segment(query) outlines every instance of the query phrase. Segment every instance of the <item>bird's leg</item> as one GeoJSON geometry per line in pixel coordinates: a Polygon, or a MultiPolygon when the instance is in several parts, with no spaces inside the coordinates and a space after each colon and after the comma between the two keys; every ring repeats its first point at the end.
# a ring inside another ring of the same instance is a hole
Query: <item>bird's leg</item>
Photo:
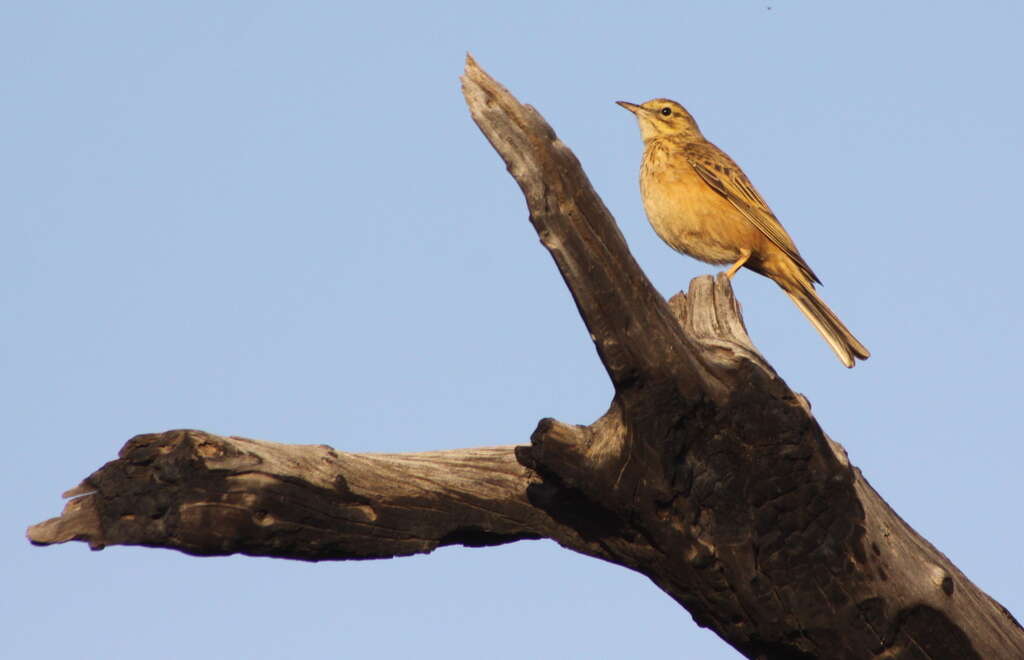
{"type": "Polygon", "coordinates": [[[747,262],[751,255],[751,250],[747,249],[741,249],[739,258],[726,272],[727,277],[731,280],[731,279],[739,269],[747,262]]]}

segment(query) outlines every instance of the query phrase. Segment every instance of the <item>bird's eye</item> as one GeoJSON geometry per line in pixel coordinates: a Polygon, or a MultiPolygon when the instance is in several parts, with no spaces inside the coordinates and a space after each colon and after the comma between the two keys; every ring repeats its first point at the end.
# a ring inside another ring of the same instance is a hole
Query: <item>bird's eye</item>
{"type": "Polygon", "coordinates": [[[672,112],[671,108],[667,107],[663,107],[660,112],[664,116],[669,116],[673,113],[672,112]]]}

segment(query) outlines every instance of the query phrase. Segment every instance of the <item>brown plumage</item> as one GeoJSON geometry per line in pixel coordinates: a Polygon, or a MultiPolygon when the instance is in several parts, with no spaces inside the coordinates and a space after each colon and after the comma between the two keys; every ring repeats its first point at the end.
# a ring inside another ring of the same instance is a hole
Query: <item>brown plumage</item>
{"type": "Polygon", "coordinates": [[[655,99],[640,105],[619,101],[619,105],[636,114],[645,146],[640,176],[641,195],[649,221],[659,236],[675,250],[712,264],[732,264],[726,273],[730,278],[743,266],[772,279],[783,289],[829,344],[845,366],[853,367],[855,359],[867,359],[870,354],[815,292],[814,285],[820,281],[800,254],[791,238],[738,165],[722,151],[705,139],[691,115],[678,103],[665,99],[655,99]]]}

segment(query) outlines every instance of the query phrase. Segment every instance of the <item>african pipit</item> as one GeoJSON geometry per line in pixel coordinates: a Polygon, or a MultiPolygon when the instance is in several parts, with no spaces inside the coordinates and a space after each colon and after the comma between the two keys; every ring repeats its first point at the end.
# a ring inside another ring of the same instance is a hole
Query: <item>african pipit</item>
{"type": "Polygon", "coordinates": [[[772,279],[783,289],[829,344],[844,365],[852,368],[855,358],[867,359],[870,354],[820,298],[813,287],[820,281],[801,256],[793,241],[741,169],[722,151],[705,139],[691,115],[678,103],[665,99],[654,99],[639,105],[622,101],[617,103],[637,116],[645,147],[640,172],[641,195],[648,219],[658,235],[673,249],[712,264],[732,264],[726,273],[730,278],[743,266],[772,279]]]}

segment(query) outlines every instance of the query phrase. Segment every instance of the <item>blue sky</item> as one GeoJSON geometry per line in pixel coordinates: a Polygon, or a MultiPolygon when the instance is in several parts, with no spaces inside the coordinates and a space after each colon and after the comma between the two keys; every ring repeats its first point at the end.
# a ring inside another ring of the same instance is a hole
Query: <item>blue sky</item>
{"type": "Polygon", "coordinates": [[[23,529],[61,511],[59,494],[111,458],[133,434],[185,427],[292,443],[325,443],[346,451],[404,451],[524,443],[541,416],[588,424],[605,410],[612,391],[568,293],[529,224],[519,190],[467,114],[457,83],[466,52],[545,117],[581,160],[650,278],[667,297],[714,268],[677,255],[658,240],[643,216],[636,180],[642,144],[633,118],[612,102],[666,96],[687,105],[707,135],[743,166],[825,284],[820,293],[873,352],[871,360],[848,372],[776,286],[747,270],[734,280],[752,339],[792,388],[807,395],[821,424],[896,511],[1017,617],[1024,615],[1019,424],[1021,305],[1017,250],[1024,240],[1019,202],[1024,106],[1020,82],[1022,6],[1019,2],[677,2],[665,3],[517,3],[497,9],[476,3],[204,2],[37,2],[0,5],[2,227],[0,289],[5,338],[0,386],[9,436],[0,510],[5,591],[0,616],[8,625],[0,655],[13,658],[424,657],[464,658],[617,657],[663,654],[706,659],[738,657],[640,575],[536,541],[486,550],[444,549],[429,556],[377,562],[311,564],[241,557],[206,559],[141,548],[30,547],[23,529]]]}

